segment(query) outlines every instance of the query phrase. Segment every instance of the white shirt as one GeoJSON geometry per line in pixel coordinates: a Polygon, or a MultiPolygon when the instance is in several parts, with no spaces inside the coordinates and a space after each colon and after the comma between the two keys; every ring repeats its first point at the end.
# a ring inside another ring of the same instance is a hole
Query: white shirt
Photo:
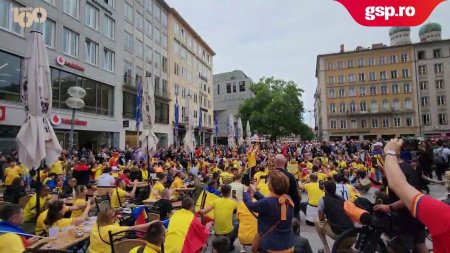
{"type": "Polygon", "coordinates": [[[335,194],[341,197],[345,200],[349,200],[350,198],[350,196],[347,185],[338,183],[336,183],[336,190],[335,194]]]}
{"type": "Polygon", "coordinates": [[[236,199],[237,202],[243,201],[243,199],[244,185],[241,183],[234,182],[230,184],[232,192],[233,195],[233,191],[235,191],[236,199]]]}
{"type": "Polygon", "coordinates": [[[115,186],[115,183],[116,181],[114,177],[108,173],[104,173],[99,176],[97,185],[100,186],[115,186]]]}

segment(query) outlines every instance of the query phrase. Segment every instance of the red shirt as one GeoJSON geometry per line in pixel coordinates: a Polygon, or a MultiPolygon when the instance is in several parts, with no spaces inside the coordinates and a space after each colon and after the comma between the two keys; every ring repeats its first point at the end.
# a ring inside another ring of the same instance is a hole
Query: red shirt
{"type": "Polygon", "coordinates": [[[74,166],[74,171],[85,171],[89,170],[89,166],[85,165],[87,164],[81,163],[74,166]]]}
{"type": "Polygon", "coordinates": [[[129,178],[128,178],[126,174],[122,174],[119,176],[119,180],[120,179],[125,182],[125,183],[127,186],[131,184],[131,182],[129,178]]]}
{"type": "Polygon", "coordinates": [[[432,238],[433,246],[433,252],[438,253],[450,253],[450,206],[442,202],[422,194],[418,194],[414,199],[412,205],[411,211],[413,216],[423,223],[429,230],[432,238]]]}

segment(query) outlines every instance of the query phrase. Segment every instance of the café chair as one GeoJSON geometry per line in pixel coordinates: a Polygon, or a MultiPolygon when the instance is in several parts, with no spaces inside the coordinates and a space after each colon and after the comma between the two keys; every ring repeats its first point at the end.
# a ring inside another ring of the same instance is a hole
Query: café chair
{"type": "Polygon", "coordinates": [[[112,250],[112,253],[119,252],[117,253],[126,252],[130,252],[130,250],[136,247],[144,246],[146,245],[146,241],[139,239],[126,239],[118,242],[113,245],[114,250],[112,250]]]}
{"type": "Polygon", "coordinates": [[[147,212],[147,214],[149,221],[161,220],[160,219],[160,214],[153,212],[147,212]]]}
{"type": "Polygon", "coordinates": [[[133,248],[137,246],[142,246],[146,245],[145,239],[146,231],[132,230],[124,230],[126,231],[122,231],[115,233],[110,232],[112,231],[108,231],[110,245],[111,249],[111,253],[119,253],[128,252],[133,248]],[[131,239],[131,242],[122,242],[125,241],[130,241],[131,239]],[[145,244],[140,244],[138,243],[142,242],[145,244]]]}

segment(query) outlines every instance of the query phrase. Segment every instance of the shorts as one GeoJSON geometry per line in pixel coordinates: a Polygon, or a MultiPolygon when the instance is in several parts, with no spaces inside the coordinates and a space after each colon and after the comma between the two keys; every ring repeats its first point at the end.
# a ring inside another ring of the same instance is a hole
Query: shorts
{"type": "MultiPolygon", "coordinates": [[[[333,239],[334,240],[336,240],[339,235],[336,235],[332,230],[330,225],[326,220],[322,221],[318,219],[315,220],[315,225],[318,229],[323,231],[325,235],[333,239]]],[[[342,252],[347,251],[344,249],[349,249],[354,245],[356,241],[356,237],[348,237],[343,241],[342,241],[338,250],[338,252],[342,252]]],[[[350,249],[349,252],[351,252],[350,249]]]]}

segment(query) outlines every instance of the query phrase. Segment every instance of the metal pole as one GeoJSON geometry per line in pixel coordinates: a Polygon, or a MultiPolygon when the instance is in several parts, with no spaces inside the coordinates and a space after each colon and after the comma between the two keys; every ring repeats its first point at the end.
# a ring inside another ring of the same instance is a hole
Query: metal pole
{"type": "Polygon", "coordinates": [[[70,168],[72,161],[72,157],[74,141],[74,127],[75,113],[76,109],[72,109],[72,113],[71,126],[69,137],[69,145],[68,164],[66,170],[66,180],[68,180],[70,176],[70,168]]]}
{"type": "Polygon", "coordinates": [[[36,182],[37,182],[36,189],[36,219],[37,219],[39,215],[41,210],[40,209],[40,194],[41,190],[40,173],[40,168],[42,164],[42,161],[41,164],[37,169],[37,173],[36,182]]]}

